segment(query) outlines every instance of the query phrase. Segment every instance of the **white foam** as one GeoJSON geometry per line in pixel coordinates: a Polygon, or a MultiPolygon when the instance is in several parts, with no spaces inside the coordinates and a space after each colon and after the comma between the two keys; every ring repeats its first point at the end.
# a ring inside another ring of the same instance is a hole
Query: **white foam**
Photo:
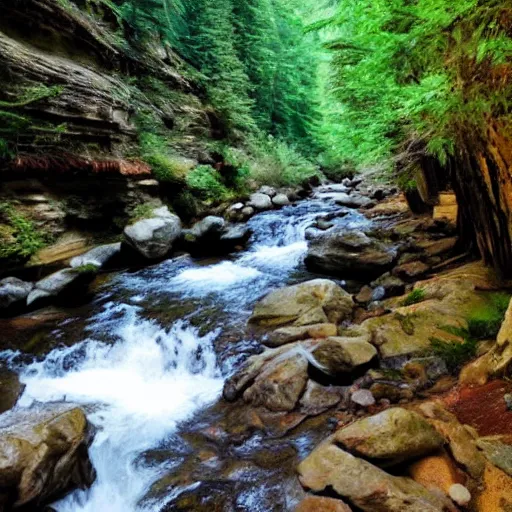
{"type": "Polygon", "coordinates": [[[232,262],[227,261],[211,266],[190,268],[183,271],[171,280],[171,288],[178,287],[190,292],[201,295],[210,292],[219,292],[236,284],[250,281],[261,275],[260,271],[254,268],[240,265],[232,262]]]}
{"type": "Polygon", "coordinates": [[[190,417],[195,411],[216,399],[220,393],[223,381],[217,369],[212,344],[215,332],[203,338],[198,336],[197,331],[178,322],[168,332],[152,321],[138,319],[134,314],[127,314],[115,332],[122,339],[112,346],[90,340],[70,348],[54,352],[42,363],[34,363],[23,372],[22,380],[27,386],[19,405],[26,406],[35,400],[45,402],[65,399],[70,402],[82,404],[98,404],[89,418],[99,429],[89,453],[98,476],[91,490],[77,492],[53,506],[60,512],[95,511],[124,512],[138,510],[137,503],[157,477],[158,469],[135,467],[134,462],[143,451],[153,447],[175,430],[178,423],[190,417]],[[65,370],[72,359],[74,370],[65,370]]]}

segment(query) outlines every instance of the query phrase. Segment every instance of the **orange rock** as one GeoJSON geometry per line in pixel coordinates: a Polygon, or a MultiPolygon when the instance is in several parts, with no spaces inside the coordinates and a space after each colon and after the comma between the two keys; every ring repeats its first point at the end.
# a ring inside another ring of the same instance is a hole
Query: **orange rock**
{"type": "Polygon", "coordinates": [[[418,483],[430,489],[439,489],[448,495],[451,486],[458,483],[463,484],[465,479],[458,471],[456,466],[452,459],[448,456],[446,452],[442,451],[430,456],[424,458],[414,463],[408,468],[410,476],[418,483]]]}
{"type": "Polygon", "coordinates": [[[512,478],[502,471],[491,464],[487,464],[484,474],[484,490],[477,499],[476,512],[510,512],[512,509],[512,478]]]}
{"type": "Polygon", "coordinates": [[[351,512],[350,507],[340,500],[329,498],[313,496],[308,496],[301,502],[295,510],[295,512],[351,512]]]}

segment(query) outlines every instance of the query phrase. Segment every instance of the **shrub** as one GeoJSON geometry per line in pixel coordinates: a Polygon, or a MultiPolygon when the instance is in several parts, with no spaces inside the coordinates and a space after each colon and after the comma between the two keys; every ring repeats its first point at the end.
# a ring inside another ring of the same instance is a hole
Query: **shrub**
{"type": "Polygon", "coordinates": [[[250,165],[251,173],[251,177],[261,184],[276,186],[296,186],[313,177],[321,175],[319,169],[292,146],[283,141],[270,137],[266,139],[254,139],[250,146],[251,160],[250,165]]]}
{"type": "Polygon", "coordinates": [[[22,215],[18,213],[12,204],[7,202],[2,202],[0,205],[0,218],[4,218],[4,224],[0,224],[0,258],[14,258],[27,259],[44,247],[47,243],[47,238],[44,234],[37,230],[33,223],[22,215]]]}
{"type": "Polygon", "coordinates": [[[416,304],[425,300],[426,294],[425,290],[421,288],[417,288],[413,290],[412,290],[401,303],[402,306],[409,306],[415,304],[416,304]]]}
{"type": "Polygon", "coordinates": [[[210,200],[221,199],[229,197],[229,193],[227,188],[222,182],[222,178],[218,172],[214,169],[212,167],[203,165],[197,167],[187,175],[186,182],[190,189],[203,198],[210,200]]]}

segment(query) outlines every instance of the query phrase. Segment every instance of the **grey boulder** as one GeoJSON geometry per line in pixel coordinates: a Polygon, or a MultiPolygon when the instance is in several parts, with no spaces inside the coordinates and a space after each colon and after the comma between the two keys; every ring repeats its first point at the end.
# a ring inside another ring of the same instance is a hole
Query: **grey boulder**
{"type": "Polygon", "coordinates": [[[182,227],[179,217],[169,212],[168,207],[163,207],[153,210],[153,217],[140,220],[126,227],[124,231],[124,235],[126,242],[140,254],[147,259],[159,259],[165,257],[170,251],[174,243],[181,235],[182,227]]]}

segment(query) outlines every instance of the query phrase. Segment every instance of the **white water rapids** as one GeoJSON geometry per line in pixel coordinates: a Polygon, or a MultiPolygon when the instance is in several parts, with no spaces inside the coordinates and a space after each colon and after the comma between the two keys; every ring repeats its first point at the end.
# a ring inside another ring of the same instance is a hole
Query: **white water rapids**
{"type": "MultiPolygon", "coordinates": [[[[270,289],[287,284],[300,267],[307,248],[305,230],[319,214],[335,208],[324,203],[309,201],[298,206],[259,215],[250,222],[254,232],[249,249],[237,258],[207,265],[192,262],[180,267],[171,260],[137,273],[117,276],[104,295],[110,299],[101,304],[89,320],[82,341],[69,347],[56,349],[43,359],[21,367],[15,365],[16,354],[4,353],[2,358],[12,361],[26,387],[18,407],[28,407],[34,402],[67,402],[83,405],[98,431],[89,452],[98,477],[90,490],[75,492],[52,506],[59,512],[111,512],[160,511],[164,503],[140,503],[150,486],[170,468],[161,463],[152,466],[141,462],[141,454],[157,446],[176,431],[178,424],[219,398],[225,376],[232,368],[220,368],[213,344],[222,326],[213,324],[211,331],[203,336],[183,318],[168,326],[164,326],[142,314],[142,303],[152,298],[155,292],[201,301],[209,296],[219,310],[244,319],[257,298],[270,289]]],[[[348,229],[362,225],[360,216],[353,214],[342,220],[348,229]]]]}

